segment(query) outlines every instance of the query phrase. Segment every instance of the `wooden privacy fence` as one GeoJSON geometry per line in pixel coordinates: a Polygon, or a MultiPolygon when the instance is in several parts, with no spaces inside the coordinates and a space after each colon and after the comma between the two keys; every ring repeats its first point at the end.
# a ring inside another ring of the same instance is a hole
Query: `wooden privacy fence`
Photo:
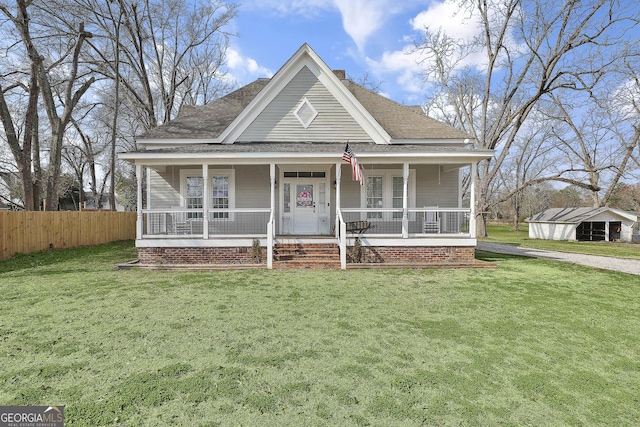
{"type": "Polygon", "coordinates": [[[65,248],[103,244],[114,241],[136,239],[136,212],[94,211],[70,212],[0,212],[0,259],[10,257],[17,253],[28,253],[51,248],[65,248]]]}

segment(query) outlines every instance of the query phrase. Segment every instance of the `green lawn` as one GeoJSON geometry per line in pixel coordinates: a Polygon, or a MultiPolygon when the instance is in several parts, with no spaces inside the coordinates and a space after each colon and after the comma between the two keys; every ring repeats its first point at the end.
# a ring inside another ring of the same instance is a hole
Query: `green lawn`
{"type": "Polygon", "coordinates": [[[535,239],[528,238],[528,225],[520,225],[520,232],[513,232],[513,225],[488,225],[487,230],[488,238],[479,239],[488,242],[502,243],[538,249],[589,254],[625,258],[640,259],[640,244],[605,242],[580,242],[558,241],[535,239]]]}
{"type": "Polygon", "coordinates": [[[0,405],[65,405],[66,426],[281,426],[564,425],[640,425],[640,277],[541,260],[482,255],[499,266],[495,269],[428,270],[276,271],[257,270],[196,273],[115,270],[114,263],[136,258],[130,242],[97,247],[43,252],[0,262],[0,405]]]}

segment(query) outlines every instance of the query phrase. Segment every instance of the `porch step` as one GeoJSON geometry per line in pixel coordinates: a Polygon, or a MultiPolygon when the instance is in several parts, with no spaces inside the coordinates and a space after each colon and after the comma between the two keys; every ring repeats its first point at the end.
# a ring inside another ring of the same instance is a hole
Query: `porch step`
{"type": "Polygon", "coordinates": [[[340,268],[339,246],[334,243],[286,243],[284,244],[276,244],[274,247],[274,268],[340,268]]]}

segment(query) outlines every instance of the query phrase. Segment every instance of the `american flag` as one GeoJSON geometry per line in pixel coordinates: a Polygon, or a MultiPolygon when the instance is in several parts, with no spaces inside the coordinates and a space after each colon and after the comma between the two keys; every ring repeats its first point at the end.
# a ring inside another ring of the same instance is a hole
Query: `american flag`
{"type": "Polygon", "coordinates": [[[355,155],[352,150],[349,146],[349,144],[347,144],[344,151],[342,159],[347,162],[352,166],[352,180],[357,181],[362,185],[364,185],[364,181],[361,168],[358,163],[355,155]]]}

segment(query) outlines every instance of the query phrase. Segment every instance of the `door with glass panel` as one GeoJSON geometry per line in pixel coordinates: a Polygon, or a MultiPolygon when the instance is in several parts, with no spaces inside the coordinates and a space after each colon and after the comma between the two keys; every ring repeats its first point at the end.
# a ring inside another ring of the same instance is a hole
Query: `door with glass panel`
{"type": "Polygon", "coordinates": [[[295,187],[293,209],[293,234],[316,234],[318,231],[318,213],[316,188],[316,184],[309,182],[297,182],[293,184],[293,189],[295,187]]]}

